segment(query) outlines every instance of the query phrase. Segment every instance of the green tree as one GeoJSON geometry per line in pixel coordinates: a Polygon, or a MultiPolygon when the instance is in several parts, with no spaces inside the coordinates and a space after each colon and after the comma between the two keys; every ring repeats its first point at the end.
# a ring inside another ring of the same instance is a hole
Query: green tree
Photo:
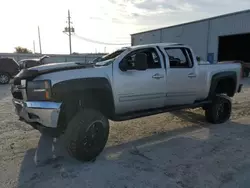
{"type": "Polygon", "coordinates": [[[20,46],[16,46],[18,47],[15,47],[15,53],[32,53],[32,51],[26,48],[20,46]]]}

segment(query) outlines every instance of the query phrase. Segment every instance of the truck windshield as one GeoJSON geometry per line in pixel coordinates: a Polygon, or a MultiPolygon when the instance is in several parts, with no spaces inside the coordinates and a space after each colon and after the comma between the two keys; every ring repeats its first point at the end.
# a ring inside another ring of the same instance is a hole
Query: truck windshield
{"type": "Polygon", "coordinates": [[[120,54],[126,50],[127,49],[120,49],[122,50],[118,50],[112,53],[106,55],[102,57],[98,60],[98,62],[103,61],[109,60],[115,58],[120,55],[120,54]]]}
{"type": "Polygon", "coordinates": [[[99,59],[98,60],[95,64],[97,66],[103,66],[108,65],[114,61],[116,57],[118,57],[121,53],[125,51],[127,49],[120,49],[122,50],[118,50],[114,52],[104,56],[99,59]]]}
{"type": "Polygon", "coordinates": [[[114,62],[115,58],[111,59],[110,59],[103,61],[95,63],[95,66],[106,66],[112,64],[114,62]]]}

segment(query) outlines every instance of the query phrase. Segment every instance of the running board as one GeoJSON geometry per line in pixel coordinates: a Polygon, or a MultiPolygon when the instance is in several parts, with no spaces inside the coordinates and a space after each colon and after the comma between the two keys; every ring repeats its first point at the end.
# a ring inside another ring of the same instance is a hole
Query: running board
{"type": "Polygon", "coordinates": [[[213,101],[209,100],[207,101],[197,102],[193,104],[176,106],[171,106],[163,108],[157,109],[153,109],[141,111],[131,112],[132,113],[121,114],[111,119],[114,121],[124,121],[138,118],[150,116],[159,114],[168,112],[180,110],[190,108],[196,108],[201,107],[212,102],[213,101]]]}

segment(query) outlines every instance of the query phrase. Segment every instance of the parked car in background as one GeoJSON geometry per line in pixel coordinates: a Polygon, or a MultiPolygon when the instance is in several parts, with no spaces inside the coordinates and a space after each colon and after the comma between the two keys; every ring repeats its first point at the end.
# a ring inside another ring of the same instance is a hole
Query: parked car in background
{"type": "Polygon", "coordinates": [[[8,84],[11,78],[12,78],[16,75],[17,75],[20,70],[18,63],[12,58],[0,58],[0,84],[8,84]]]}
{"type": "Polygon", "coordinates": [[[24,59],[19,61],[18,63],[20,67],[20,69],[29,68],[36,66],[42,65],[46,63],[43,61],[47,58],[49,58],[49,56],[45,56],[47,55],[40,57],[42,58],[32,59],[24,59]]]}

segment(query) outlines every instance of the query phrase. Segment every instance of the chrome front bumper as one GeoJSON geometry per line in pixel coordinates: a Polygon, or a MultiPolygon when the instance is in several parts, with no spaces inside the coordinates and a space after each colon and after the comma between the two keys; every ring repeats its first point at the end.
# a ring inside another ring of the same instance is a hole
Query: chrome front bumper
{"type": "Polygon", "coordinates": [[[15,107],[16,114],[20,117],[24,119],[27,123],[38,123],[46,127],[51,128],[57,128],[58,118],[59,118],[60,110],[61,103],[52,102],[38,101],[23,101],[15,99],[13,99],[13,103],[15,107]]]}

